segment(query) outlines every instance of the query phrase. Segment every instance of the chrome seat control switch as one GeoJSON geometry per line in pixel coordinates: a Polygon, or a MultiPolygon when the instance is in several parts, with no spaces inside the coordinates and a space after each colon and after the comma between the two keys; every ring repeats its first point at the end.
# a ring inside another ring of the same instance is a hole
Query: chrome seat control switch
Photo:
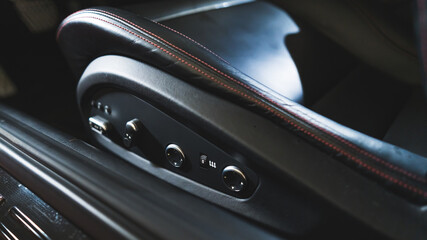
{"type": "Polygon", "coordinates": [[[185,161],[185,155],[181,148],[178,145],[174,144],[170,144],[166,147],[165,152],[165,154],[167,159],[172,166],[176,168],[181,168],[183,165],[185,161]]]}
{"type": "Polygon", "coordinates": [[[123,144],[128,148],[132,147],[136,139],[142,130],[142,124],[140,120],[135,118],[136,119],[131,120],[126,123],[126,127],[125,134],[123,138],[123,144]]]}
{"type": "Polygon", "coordinates": [[[110,128],[110,123],[105,119],[99,116],[89,117],[89,124],[92,130],[97,133],[103,135],[107,135],[108,132],[110,128]]]}
{"type": "Polygon", "coordinates": [[[247,179],[245,175],[240,169],[235,166],[227,166],[223,171],[222,173],[223,181],[227,188],[234,192],[240,192],[245,189],[245,188],[247,184],[247,179]]]}

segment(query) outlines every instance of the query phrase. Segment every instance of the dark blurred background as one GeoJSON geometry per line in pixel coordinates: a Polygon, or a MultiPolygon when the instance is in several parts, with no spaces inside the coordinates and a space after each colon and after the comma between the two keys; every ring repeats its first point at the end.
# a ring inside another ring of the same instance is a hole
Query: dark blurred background
{"type": "Polygon", "coordinates": [[[57,27],[64,18],[77,10],[93,6],[113,6],[143,2],[139,0],[122,0],[118,1],[106,0],[2,0],[0,4],[0,28],[1,32],[0,57],[0,75],[3,91],[0,91],[0,101],[36,117],[45,122],[77,137],[84,137],[78,112],[75,94],[77,80],[70,71],[56,43],[55,35],[57,27]]]}

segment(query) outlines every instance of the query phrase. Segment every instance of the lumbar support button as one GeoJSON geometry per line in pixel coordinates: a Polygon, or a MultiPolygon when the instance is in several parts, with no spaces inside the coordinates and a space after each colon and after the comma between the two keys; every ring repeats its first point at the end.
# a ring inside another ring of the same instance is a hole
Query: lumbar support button
{"type": "Polygon", "coordinates": [[[246,177],[242,171],[238,168],[235,166],[228,166],[223,170],[222,175],[224,184],[231,190],[234,192],[238,192],[243,191],[247,184],[247,180],[246,177]]]}
{"type": "Polygon", "coordinates": [[[171,163],[171,165],[177,168],[181,168],[185,161],[185,156],[182,150],[178,145],[174,144],[169,144],[166,148],[165,152],[167,160],[171,163]]]}
{"type": "Polygon", "coordinates": [[[128,148],[132,147],[135,140],[140,133],[142,128],[142,124],[139,119],[135,119],[128,121],[126,124],[126,130],[125,135],[123,139],[123,144],[128,148]]]}

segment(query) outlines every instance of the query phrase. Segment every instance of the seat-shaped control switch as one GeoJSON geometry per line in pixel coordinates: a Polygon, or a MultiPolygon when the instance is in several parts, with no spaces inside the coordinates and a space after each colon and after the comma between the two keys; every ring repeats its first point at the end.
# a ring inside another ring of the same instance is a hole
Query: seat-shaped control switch
{"type": "Polygon", "coordinates": [[[133,146],[136,139],[141,133],[143,125],[142,124],[140,120],[135,118],[136,119],[131,120],[127,122],[125,128],[126,128],[124,137],[123,138],[123,143],[125,147],[130,148],[133,146]]]}
{"type": "Polygon", "coordinates": [[[89,125],[92,130],[97,133],[103,135],[108,135],[110,128],[111,127],[109,121],[99,116],[94,116],[89,118],[89,125]]]}

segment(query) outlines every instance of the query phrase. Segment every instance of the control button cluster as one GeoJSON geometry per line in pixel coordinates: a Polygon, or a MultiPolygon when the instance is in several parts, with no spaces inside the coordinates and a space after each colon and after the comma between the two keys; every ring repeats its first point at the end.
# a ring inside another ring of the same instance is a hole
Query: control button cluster
{"type": "MultiPolygon", "coordinates": [[[[237,161],[233,156],[223,151],[202,137],[154,107],[142,101],[133,102],[134,97],[117,93],[111,95],[97,96],[89,103],[91,107],[89,114],[89,125],[93,132],[103,136],[98,136],[94,138],[108,148],[110,144],[116,144],[121,148],[110,148],[115,152],[134,164],[151,164],[146,161],[138,162],[134,155],[139,156],[162,168],[169,170],[182,177],[190,179],[198,183],[238,198],[245,198],[250,196],[256,188],[258,181],[256,174],[242,163],[237,161]],[[134,154],[128,155],[123,155],[124,148],[134,154]],[[128,105],[133,107],[125,108],[120,107],[128,105]],[[124,98],[117,101],[119,96],[124,98]]],[[[169,174],[166,170],[163,174],[169,174]]]]}
{"type": "MultiPolygon", "coordinates": [[[[224,168],[222,172],[222,180],[224,185],[232,192],[237,193],[244,191],[248,183],[246,175],[236,166],[231,165],[224,168]]],[[[132,148],[135,142],[141,134],[143,130],[143,124],[139,119],[135,118],[125,123],[125,132],[123,138],[123,145],[127,148],[132,148]]],[[[173,167],[178,169],[183,167],[186,161],[186,157],[181,147],[174,143],[172,143],[167,145],[164,152],[167,160],[173,167]]],[[[92,130],[97,133],[103,135],[108,135],[111,125],[107,120],[99,116],[89,117],[89,124],[92,130]]],[[[217,162],[210,160],[207,154],[200,154],[199,161],[200,167],[204,169],[217,169],[217,162]]],[[[2,199],[0,194],[0,204],[2,199]]]]}
{"type": "MultiPolygon", "coordinates": [[[[227,188],[233,192],[238,193],[243,191],[247,185],[247,179],[245,173],[237,167],[232,165],[224,168],[222,172],[222,176],[223,182],[227,188]]],[[[185,155],[182,149],[176,144],[169,144],[165,150],[166,157],[171,165],[177,168],[181,168],[185,162],[185,155]]],[[[200,167],[205,169],[210,168],[216,169],[216,163],[208,159],[208,156],[205,154],[201,154],[199,160],[200,167]]]]}

